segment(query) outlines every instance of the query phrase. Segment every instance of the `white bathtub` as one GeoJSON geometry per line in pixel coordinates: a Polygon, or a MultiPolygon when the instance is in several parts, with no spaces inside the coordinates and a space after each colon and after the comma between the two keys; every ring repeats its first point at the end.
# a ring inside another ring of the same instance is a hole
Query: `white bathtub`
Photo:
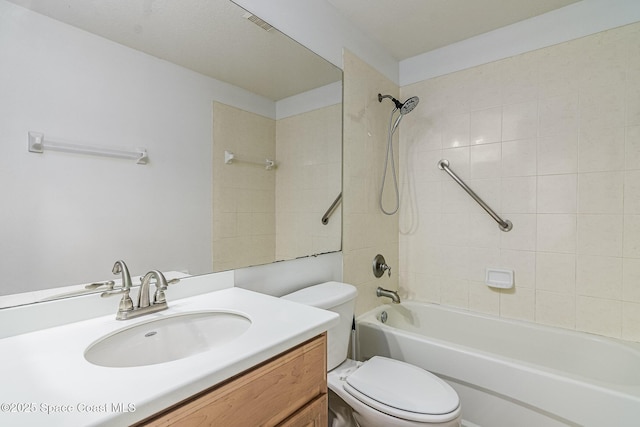
{"type": "Polygon", "coordinates": [[[359,349],[358,355],[363,361],[377,354],[405,361],[430,371],[449,382],[460,395],[465,423],[469,426],[496,427],[596,426],[601,427],[640,426],[640,346],[582,333],[544,326],[526,322],[513,321],[435,305],[408,301],[398,305],[381,306],[357,318],[359,349]],[[384,310],[387,314],[387,324],[381,323],[380,316],[384,310]]]}

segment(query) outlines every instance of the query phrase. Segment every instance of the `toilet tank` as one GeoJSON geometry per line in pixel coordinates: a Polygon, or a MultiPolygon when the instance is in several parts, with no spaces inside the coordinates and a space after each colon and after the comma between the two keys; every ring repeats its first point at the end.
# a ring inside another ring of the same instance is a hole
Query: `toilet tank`
{"type": "Polygon", "coordinates": [[[328,282],[311,286],[283,296],[282,298],[307,305],[335,312],[339,314],[340,320],[338,325],[328,330],[327,337],[327,369],[331,370],[341,364],[347,357],[350,336],[357,292],[356,288],[351,285],[339,282],[328,282]]]}

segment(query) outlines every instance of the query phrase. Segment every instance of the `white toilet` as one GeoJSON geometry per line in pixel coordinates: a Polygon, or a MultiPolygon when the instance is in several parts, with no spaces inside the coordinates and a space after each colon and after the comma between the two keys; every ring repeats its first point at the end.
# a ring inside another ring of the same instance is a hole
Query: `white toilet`
{"type": "Polygon", "coordinates": [[[337,282],[328,282],[306,288],[284,296],[282,298],[336,312],[340,315],[340,324],[328,331],[328,356],[329,418],[331,427],[342,427],[358,425],[362,427],[461,427],[461,409],[458,395],[447,383],[429,372],[404,362],[378,356],[372,358],[363,363],[347,359],[347,353],[357,292],[354,286],[337,282]]]}

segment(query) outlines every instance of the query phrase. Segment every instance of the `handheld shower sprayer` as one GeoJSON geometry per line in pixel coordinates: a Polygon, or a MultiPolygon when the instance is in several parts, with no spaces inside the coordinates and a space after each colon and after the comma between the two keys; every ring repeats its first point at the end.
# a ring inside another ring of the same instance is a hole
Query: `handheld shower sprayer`
{"type": "Polygon", "coordinates": [[[399,210],[399,191],[398,187],[393,154],[393,148],[392,143],[393,135],[397,128],[402,118],[413,110],[419,104],[419,98],[415,96],[409,98],[403,103],[390,95],[383,95],[379,93],[377,98],[381,103],[383,99],[388,98],[394,103],[395,107],[391,114],[389,125],[388,139],[387,144],[387,152],[384,167],[383,177],[380,192],[379,205],[383,213],[387,215],[393,215],[399,210]],[[390,211],[385,210],[382,202],[387,169],[389,161],[389,157],[391,157],[391,167],[395,186],[396,206],[394,210],[390,211]],[[399,110],[399,114],[395,121],[392,126],[392,124],[394,113],[399,110]]]}

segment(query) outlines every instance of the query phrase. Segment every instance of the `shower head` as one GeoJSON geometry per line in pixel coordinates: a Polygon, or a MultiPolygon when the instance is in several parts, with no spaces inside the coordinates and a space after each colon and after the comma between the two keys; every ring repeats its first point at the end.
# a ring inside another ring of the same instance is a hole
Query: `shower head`
{"type": "Polygon", "coordinates": [[[395,105],[397,107],[395,108],[400,110],[400,114],[403,115],[407,114],[415,108],[419,102],[419,97],[415,96],[409,98],[403,103],[402,103],[390,95],[386,95],[378,94],[378,99],[380,103],[385,98],[390,98],[395,105]]]}
{"type": "Polygon", "coordinates": [[[409,98],[403,103],[402,103],[390,95],[386,95],[378,94],[378,99],[380,103],[385,98],[391,99],[394,103],[396,108],[392,111],[392,117],[396,110],[400,110],[400,113],[397,118],[390,131],[393,134],[397,128],[403,116],[407,114],[413,110],[417,106],[419,102],[419,97],[415,96],[409,98]]]}
{"type": "Polygon", "coordinates": [[[404,102],[400,108],[400,113],[403,115],[407,114],[413,110],[418,104],[420,99],[416,96],[414,96],[409,98],[404,102]]]}

